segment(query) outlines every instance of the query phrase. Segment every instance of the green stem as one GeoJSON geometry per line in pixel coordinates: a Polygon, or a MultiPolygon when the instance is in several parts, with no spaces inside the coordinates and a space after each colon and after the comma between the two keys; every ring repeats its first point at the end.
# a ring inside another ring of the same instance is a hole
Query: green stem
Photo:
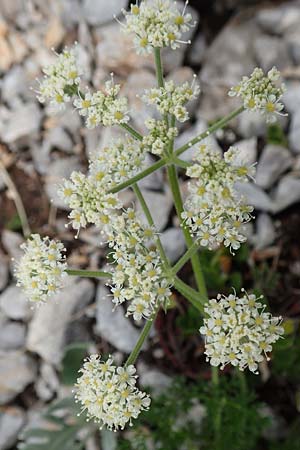
{"type": "Polygon", "coordinates": [[[204,314],[204,306],[203,306],[205,302],[201,300],[200,294],[185,283],[180,279],[177,277],[175,277],[174,282],[174,286],[178,292],[179,292],[198,310],[203,316],[204,314]]]}
{"type": "Polygon", "coordinates": [[[145,340],[147,337],[151,329],[153,323],[156,317],[156,313],[153,318],[151,320],[147,320],[142,331],[134,348],[130,354],[125,364],[125,368],[126,367],[131,364],[134,364],[141,350],[145,340]]]}
{"type": "Polygon", "coordinates": [[[175,165],[181,168],[183,168],[185,169],[193,165],[193,163],[185,161],[179,158],[174,155],[173,154],[172,160],[175,165]]]}
{"type": "Polygon", "coordinates": [[[214,367],[214,365],[211,370],[212,370],[212,382],[215,388],[216,387],[219,385],[219,371],[218,367],[214,367]]]}
{"type": "Polygon", "coordinates": [[[134,129],[129,125],[125,123],[120,124],[120,126],[128,132],[136,139],[140,141],[144,140],[143,139],[143,136],[134,129]]]}
{"type": "MultiPolygon", "coordinates": [[[[133,189],[140,203],[144,213],[150,226],[153,227],[155,226],[152,216],[144,197],[140,189],[137,184],[133,184],[133,189]]],[[[166,269],[169,269],[169,262],[164,250],[159,237],[157,234],[156,239],[156,243],[161,257],[166,269]]]]}
{"type": "Polygon", "coordinates": [[[154,54],[156,70],[158,85],[160,87],[164,87],[164,83],[163,72],[162,63],[161,59],[160,48],[154,48],[154,54]]]}
{"type": "MultiPolygon", "coordinates": [[[[245,109],[242,107],[240,107],[210,127],[204,132],[190,141],[186,144],[175,151],[173,155],[178,156],[184,152],[189,148],[202,140],[218,129],[223,127],[233,118],[239,114],[245,109]]],[[[116,193],[130,186],[140,180],[146,177],[160,168],[164,167],[168,162],[167,158],[163,158],[146,169],[130,179],[125,182],[119,184],[109,191],[111,193],[116,193]]],[[[136,138],[140,140],[140,137],[136,137],[136,138]]],[[[123,126],[123,128],[128,128],[123,126]]]]}
{"type": "Polygon", "coordinates": [[[211,134],[219,129],[224,127],[228,122],[244,111],[244,107],[242,106],[233,111],[228,115],[216,122],[212,125],[204,132],[197,136],[181,147],[175,151],[175,155],[178,156],[184,152],[189,148],[196,144],[207,137],[211,134]]]}
{"type": "Polygon", "coordinates": [[[96,278],[111,278],[112,274],[108,272],[102,271],[95,271],[79,269],[66,269],[66,273],[71,276],[89,277],[96,278]]]}
{"type": "Polygon", "coordinates": [[[166,164],[166,160],[165,159],[161,159],[146,169],[135,176],[124,182],[119,184],[109,191],[107,192],[112,193],[117,193],[122,190],[130,186],[144,178],[157,170],[162,167],[166,164]]]}
{"type": "Polygon", "coordinates": [[[174,275],[178,273],[179,271],[186,263],[197,251],[199,246],[196,240],[192,245],[186,252],[177,262],[172,268],[172,273],[173,271],[174,275]]]}
{"type": "MultiPolygon", "coordinates": [[[[183,204],[180,191],[179,184],[175,167],[172,165],[167,168],[170,186],[173,194],[174,202],[177,215],[181,223],[182,228],[188,250],[193,244],[193,239],[190,233],[181,217],[183,210],[183,204]]],[[[191,261],[197,285],[201,296],[207,299],[208,297],[204,278],[199,258],[199,255],[195,254],[191,256],[191,261]]]]}

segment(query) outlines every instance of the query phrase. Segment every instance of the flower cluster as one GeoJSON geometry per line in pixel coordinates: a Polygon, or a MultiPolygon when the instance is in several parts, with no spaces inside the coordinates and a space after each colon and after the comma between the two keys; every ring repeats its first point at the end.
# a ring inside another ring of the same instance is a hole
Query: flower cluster
{"type": "Polygon", "coordinates": [[[91,129],[101,124],[105,126],[111,126],[126,123],[129,121],[128,110],[128,102],[126,97],[118,97],[121,87],[120,85],[113,83],[113,80],[110,80],[105,83],[105,87],[104,91],[98,91],[92,94],[88,91],[84,94],[80,93],[74,101],[74,106],[79,110],[79,114],[86,118],[86,126],[91,129]]]}
{"type": "Polygon", "coordinates": [[[284,332],[280,317],[274,317],[269,313],[264,311],[265,307],[255,295],[249,295],[243,290],[243,295],[237,298],[236,294],[232,294],[227,297],[220,295],[215,299],[210,300],[204,311],[208,315],[204,319],[204,325],[200,328],[200,332],[205,336],[207,360],[214,366],[221,366],[222,370],[227,364],[231,364],[243,371],[247,366],[251,372],[257,373],[258,363],[262,361],[267,354],[272,351],[272,344],[275,343],[284,332]]]}
{"type": "Polygon", "coordinates": [[[199,240],[201,245],[213,249],[222,243],[232,251],[238,249],[246,239],[240,227],[251,219],[252,207],[245,204],[245,199],[235,191],[235,185],[237,181],[247,182],[249,177],[252,178],[255,172],[254,165],[243,164],[239,161],[238,148],[231,147],[225,154],[224,159],[219,152],[213,151],[203,144],[196,158],[197,163],[187,169],[187,175],[195,180],[189,183],[188,189],[189,194],[186,200],[182,217],[193,233],[199,240]]]}
{"type": "Polygon", "coordinates": [[[145,153],[139,143],[128,137],[122,140],[120,139],[114,141],[107,147],[103,148],[101,152],[90,161],[89,171],[87,175],[74,171],[69,180],[65,180],[59,191],[60,195],[72,211],[68,216],[74,229],[79,230],[89,224],[94,224],[102,228],[106,226],[110,221],[110,217],[113,211],[121,208],[122,204],[117,195],[109,192],[115,185],[128,179],[136,174],[140,169],[145,159],[145,153]]]}
{"type": "Polygon", "coordinates": [[[101,429],[105,426],[110,430],[116,431],[125,427],[128,422],[132,426],[132,420],[138,417],[141,411],[148,410],[151,401],[149,396],[136,387],[137,376],[135,367],[131,364],[126,367],[116,367],[110,357],[105,361],[101,360],[101,355],[92,355],[84,361],[84,365],[80,370],[81,374],[77,381],[75,398],[82,406],[82,410],[87,412],[88,419],[92,419],[99,424],[101,429]]]}
{"type": "Polygon", "coordinates": [[[150,53],[155,48],[171,47],[173,50],[180,46],[182,34],[195,25],[192,21],[192,15],[186,12],[187,1],[182,12],[177,9],[176,2],[171,2],[168,0],[146,0],[141,2],[140,7],[136,4],[131,6],[131,12],[123,11],[126,21],[123,26],[123,30],[128,33],[133,33],[135,36],[134,42],[136,48],[139,53],[150,53]]]}
{"type": "Polygon", "coordinates": [[[39,90],[37,92],[38,96],[37,97],[40,102],[43,103],[47,100],[50,100],[50,104],[59,109],[63,109],[65,107],[65,103],[70,101],[73,95],[77,93],[80,80],[80,72],[76,60],[76,47],[69,50],[67,48],[60,54],[58,54],[55,63],[44,68],[43,71],[45,75],[43,80],[40,84],[39,90]]]}
{"type": "Polygon", "coordinates": [[[142,145],[137,141],[127,136],[125,137],[113,140],[107,147],[102,148],[98,155],[97,155],[91,160],[89,169],[91,175],[96,177],[99,181],[103,180],[103,189],[107,190],[112,188],[117,184],[125,181],[139,173],[145,163],[146,153],[142,145]]]}
{"type": "Polygon", "coordinates": [[[266,118],[267,122],[274,122],[276,119],[276,114],[279,114],[283,110],[284,106],[280,101],[285,90],[285,84],[277,84],[280,77],[280,73],[274,66],[266,75],[261,68],[255,68],[250,77],[244,76],[239,84],[231,89],[229,92],[229,96],[234,96],[241,97],[243,101],[245,109],[252,111],[257,111],[263,114],[266,118]]]}
{"type": "Polygon", "coordinates": [[[45,302],[57,292],[62,286],[62,282],[63,278],[66,274],[65,270],[66,268],[65,257],[63,254],[65,251],[64,245],[60,242],[51,240],[47,237],[41,238],[38,234],[34,234],[27,242],[21,245],[21,249],[25,252],[17,266],[15,273],[17,280],[17,285],[23,289],[28,300],[32,302],[45,302]]]}
{"type": "Polygon", "coordinates": [[[175,127],[168,127],[165,121],[161,120],[157,120],[150,118],[145,121],[145,125],[149,131],[148,135],[145,135],[142,142],[145,147],[150,152],[157,155],[162,155],[165,151],[169,144],[178,134],[178,129],[175,127]]]}
{"type": "Polygon", "coordinates": [[[89,224],[94,224],[101,227],[102,225],[106,223],[111,210],[121,208],[121,204],[116,194],[106,193],[105,179],[110,177],[105,176],[100,180],[95,176],[86,175],[80,172],[73,171],[69,180],[65,180],[63,185],[59,189],[58,193],[69,207],[71,210],[69,217],[73,228],[79,232],[80,228],[85,228],[89,224]],[[105,190],[103,190],[103,186],[105,186],[105,190]]]}
{"type": "Polygon", "coordinates": [[[187,82],[186,82],[180,86],[176,86],[173,80],[166,82],[164,87],[154,88],[145,91],[145,94],[141,97],[145,103],[149,105],[155,105],[158,110],[162,115],[169,114],[174,115],[179,122],[184,122],[190,118],[186,107],[184,106],[190,101],[196,99],[200,92],[200,88],[199,85],[193,82],[191,85],[187,82]]]}
{"type": "Polygon", "coordinates": [[[155,237],[155,230],[151,227],[144,226],[136,215],[135,210],[128,209],[121,214],[110,219],[107,229],[109,247],[112,249],[112,257],[115,263],[112,276],[111,285],[111,290],[113,294],[113,301],[117,306],[127,300],[130,303],[127,309],[127,315],[133,315],[134,320],[139,320],[143,317],[149,320],[156,308],[160,305],[166,306],[171,295],[169,282],[165,277],[163,273],[161,260],[158,250],[149,248],[155,237]]]}

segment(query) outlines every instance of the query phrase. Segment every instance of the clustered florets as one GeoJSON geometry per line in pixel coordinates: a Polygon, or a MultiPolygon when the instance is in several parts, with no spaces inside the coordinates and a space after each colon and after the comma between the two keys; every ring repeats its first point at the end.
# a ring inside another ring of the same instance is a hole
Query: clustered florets
{"type": "Polygon", "coordinates": [[[140,169],[145,159],[145,154],[140,144],[128,137],[123,140],[119,139],[111,143],[111,145],[103,149],[98,156],[94,157],[90,163],[89,172],[87,175],[80,172],[73,172],[69,180],[65,180],[63,185],[59,188],[59,194],[70,208],[72,210],[68,216],[74,229],[79,230],[89,224],[94,224],[102,228],[106,224],[109,222],[112,211],[122,208],[122,204],[119,199],[117,194],[108,193],[115,185],[135,175],[140,169]]]}
{"type": "Polygon", "coordinates": [[[145,121],[145,125],[149,132],[148,134],[144,136],[142,142],[145,148],[150,152],[156,155],[161,155],[166,152],[169,144],[178,134],[178,129],[175,127],[168,127],[164,120],[157,120],[150,118],[145,121]]]}
{"type": "Polygon", "coordinates": [[[266,118],[267,122],[274,122],[276,119],[276,114],[279,114],[283,110],[284,106],[280,101],[285,91],[285,85],[276,83],[280,77],[280,73],[274,66],[266,75],[261,68],[255,68],[250,77],[244,76],[239,84],[231,89],[229,92],[229,96],[235,97],[233,96],[241,97],[243,101],[245,109],[252,111],[257,111],[263,114],[266,118]]]}
{"type": "Polygon", "coordinates": [[[113,302],[117,305],[129,300],[130,304],[127,310],[127,315],[133,315],[134,320],[139,320],[143,317],[147,319],[151,318],[155,310],[160,306],[166,306],[169,300],[171,294],[170,289],[170,285],[163,272],[160,256],[158,250],[149,248],[155,237],[155,230],[151,227],[145,226],[136,215],[135,211],[131,209],[127,209],[121,215],[111,218],[107,230],[109,247],[112,248],[112,255],[114,262],[111,284],[111,290],[113,294],[113,302]]]}
{"type": "Polygon", "coordinates": [[[50,104],[58,109],[64,109],[65,103],[71,101],[71,98],[77,93],[80,80],[80,71],[77,62],[76,45],[75,47],[69,50],[66,47],[61,54],[57,54],[57,59],[54,64],[48,66],[43,69],[45,75],[43,80],[40,84],[37,99],[43,104],[46,100],[50,100],[50,104]]]}
{"type": "Polygon", "coordinates": [[[200,92],[200,88],[199,85],[193,82],[191,85],[187,82],[179,86],[175,85],[173,80],[166,82],[164,87],[153,88],[145,91],[145,94],[141,97],[146,104],[156,106],[157,110],[163,115],[171,114],[180,122],[184,122],[189,119],[188,109],[184,106],[190,101],[196,99],[200,92]]]}
{"type": "Polygon", "coordinates": [[[240,181],[247,182],[249,177],[252,178],[255,172],[254,165],[243,164],[239,161],[237,148],[231,147],[223,156],[217,151],[213,151],[203,144],[195,159],[198,162],[187,169],[187,175],[195,180],[188,185],[189,194],[186,200],[182,217],[193,233],[199,239],[200,245],[213,249],[222,243],[232,251],[238,249],[241,243],[246,240],[241,230],[242,225],[250,220],[253,208],[245,204],[245,199],[235,191],[235,182],[240,181]]]}
{"type": "Polygon", "coordinates": [[[217,299],[211,299],[205,309],[204,325],[200,329],[200,333],[205,336],[205,353],[212,366],[221,366],[221,370],[229,363],[243,371],[247,366],[251,372],[257,373],[258,365],[268,353],[272,351],[272,344],[276,342],[284,332],[280,317],[273,317],[269,312],[264,312],[265,306],[259,301],[262,297],[258,298],[254,295],[249,295],[243,290],[243,295],[237,298],[236,294],[232,294],[227,297],[219,294],[217,299]]]}
{"type": "Polygon", "coordinates": [[[150,53],[155,48],[171,47],[173,50],[180,46],[182,34],[195,25],[192,21],[192,15],[186,12],[187,1],[182,13],[177,8],[176,2],[171,2],[167,0],[142,1],[140,5],[131,5],[131,12],[123,10],[126,22],[123,26],[123,31],[135,34],[134,43],[138,53],[150,53]]]}
{"type": "Polygon", "coordinates": [[[79,110],[79,114],[86,118],[86,127],[93,128],[101,124],[104,126],[110,126],[123,124],[129,122],[128,109],[128,101],[126,97],[118,97],[121,87],[119,84],[114,84],[113,78],[105,83],[104,89],[92,93],[88,90],[84,93],[80,91],[81,74],[77,64],[76,45],[69,50],[65,49],[62,53],[57,55],[57,59],[53,64],[46,67],[43,71],[45,75],[38,91],[38,100],[43,103],[47,100],[50,100],[50,104],[57,109],[64,109],[66,103],[73,99],[73,105],[79,110]]]}
{"type": "Polygon", "coordinates": [[[88,91],[84,94],[80,93],[74,101],[74,106],[79,110],[79,114],[86,117],[86,126],[91,129],[101,124],[105,126],[111,126],[126,123],[129,121],[128,110],[128,102],[126,97],[118,97],[121,87],[120,85],[113,83],[113,80],[110,80],[105,83],[105,87],[103,91],[98,91],[92,94],[88,91]]]}
{"type": "Polygon", "coordinates": [[[81,374],[77,381],[75,398],[82,406],[82,411],[86,411],[88,419],[92,419],[100,425],[100,430],[105,425],[110,430],[114,430],[123,429],[128,422],[132,426],[132,419],[137,418],[141,411],[148,410],[151,402],[150,397],[136,387],[137,376],[135,367],[132,364],[124,367],[117,367],[113,365],[113,361],[110,356],[106,361],[102,361],[100,355],[92,355],[86,359],[83,366],[80,370],[81,374]]]}
{"type": "Polygon", "coordinates": [[[21,286],[28,300],[32,302],[45,302],[57,292],[62,286],[63,277],[67,274],[65,272],[66,266],[64,254],[65,250],[64,246],[61,242],[52,240],[48,237],[41,238],[38,234],[34,234],[27,242],[21,245],[21,249],[25,251],[15,271],[15,275],[17,279],[17,286],[21,286]]]}

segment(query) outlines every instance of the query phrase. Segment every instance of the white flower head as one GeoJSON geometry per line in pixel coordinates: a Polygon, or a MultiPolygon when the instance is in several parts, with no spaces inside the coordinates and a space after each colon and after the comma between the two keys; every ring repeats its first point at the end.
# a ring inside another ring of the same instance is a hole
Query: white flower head
{"type": "Polygon", "coordinates": [[[148,135],[145,135],[142,142],[144,147],[150,152],[156,155],[161,155],[165,152],[168,147],[169,143],[178,135],[178,129],[175,127],[168,127],[164,120],[157,120],[150,118],[145,121],[145,126],[149,131],[148,135]]]}
{"type": "Polygon", "coordinates": [[[284,84],[280,84],[278,81],[280,77],[280,73],[274,66],[266,75],[261,68],[255,68],[252,74],[248,77],[244,76],[239,84],[232,88],[229,92],[229,96],[242,98],[245,109],[251,111],[258,111],[266,117],[266,121],[271,123],[276,121],[276,114],[286,115],[282,113],[284,106],[280,101],[286,89],[284,84]]]}
{"type": "Polygon", "coordinates": [[[108,226],[107,224],[109,246],[112,250],[112,257],[114,261],[114,265],[112,269],[112,274],[111,285],[113,297],[113,302],[116,306],[126,301],[130,304],[127,309],[127,316],[133,315],[133,319],[138,321],[144,318],[150,320],[159,305],[167,306],[171,293],[170,288],[170,284],[163,274],[161,259],[158,250],[149,248],[155,237],[156,232],[154,228],[149,226],[145,226],[137,216],[134,210],[129,208],[119,216],[111,217],[108,226]]]}
{"type": "Polygon", "coordinates": [[[102,229],[109,225],[111,215],[123,206],[117,194],[110,193],[110,190],[119,183],[123,182],[137,174],[141,169],[144,163],[146,154],[142,145],[131,138],[126,136],[125,138],[112,141],[110,145],[102,149],[99,153],[94,155],[89,164],[89,170],[87,175],[80,172],[73,172],[69,180],[65,180],[63,184],[59,189],[59,194],[72,211],[69,215],[73,228],[77,230],[84,228],[89,224],[94,224],[102,229]]]}
{"type": "Polygon", "coordinates": [[[76,45],[70,49],[65,48],[62,53],[57,55],[55,63],[44,68],[43,67],[44,79],[40,83],[39,89],[37,92],[37,98],[42,103],[49,101],[55,110],[64,109],[66,103],[70,101],[72,97],[78,93],[78,88],[80,81],[81,72],[77,63],[77,56],[76,45]]]}
{"type": "Polygon", "coordinates": [[[195,81],[195,76],[192,83],[185,82],[182,85],[176,86],[172,80],[166,82],[164,87],[153,88],[145,91],[145,93],[142,97],[142,99],[146,104],[155,106],[159,112],[163,115],[169,114],[174,115],[179,122],[186,122],[189,118],[188,110],[185,105],[189,102],[197,98],[200,92],[200,87],[195,81]]]}
{"type": "Polygon", "coordinates": [[[218,366],[222,369],[228,364],[236,366],[242,371],[246,368],[256,374],[258,373],[258,365],[265,357],[269,360],[268,355],[272,350],[272,344],[276,342],[284,332],[281,322],[281,317],[274,317],[269,313],[265,311],[265,307],[260,301],[262,297],[257,298],[254,294],[247,294],[244,289],[240,298],[235,293],[227,296],[218,295],[217,299],[210,300],[205,308],[206,317],[204,319],[204,324],[200,329],[200,333],[205,336],[205,353],[212,366],[218,366]]]}
{"type": "Polygon", "coordinates": [[[132,425],[132,420],[138,417],[141,411],[148,410],[151,402],[150,397],[136,387],[137,376],[135,367],[132,364],[124,367],[116,367],[113,363],[111,356],[105,361],[102,360],[100,355],[92,355],[84,361],[84,365],[80,370],[81,374],[77,381],[75,398],[82,406],[82,411],[86,411],[88,420],[91,419],[98,423],[101,430],[104,426],[111,430],[117,431],[124,428],[127,424],[132,425]]]}
{"type": "Polygon", "coordinates": [[[85,117],[87,127],[92,129],[101,124],[104,126],[110,126],[123,124],[129,122],[128,109],[128,101],[126,97],[118,97],[121,87],[120,85],[114,83],[112,75],[111,80],[107,81],[103,90],[100,90],[92,94],[87,89],[86,93],[80,93],[74,101],[74,106],[79,110],[79,114],[85,117]]]}
{"type": "Polygon", "coordinates": [[[234,185],[238,181],[246,182],[255,175],[255,168],[253,164],[249,164],[245,161],[240,161],[238,157],[239,152],[237,148],[232,147],[225,153],[224,158],[217,152],[202,144],[195,159],[197,163],[187,168],[187,175],[194,180],[188,184],[189,195],[186,200],[182,217],[202,246],[214,249],[222,243],[232,251],[239,249],[242,242],[246,240],[241,227],[252,218],[251,213],[254,208],[246,204],[245,198],[238,194],[234,185]]]}
{"type": "Polygon", "coordinates": [[[27,242],[21,245],[21,249],[24,250],[24,254],[21,258],[15,271],[15,275],[17,279],[17,286],[20,286],[24,291],[26,296],[30,302],[40,303],[45,302],[49,299],[61,289],[63,278],[66,274],[65,270],[67,266],[65,262],[65,258],[64,254],[65,250],[64,246],[61,242],[52,240],[48,237],[41,238],[38,234],[33,234],[27,242]]]}
{"type": "Polygon", "coordinates": [[[181,43],[190,43],[181,41],[182,34],[195,25],[190,14],[186,12],[187,1],[182,11],[178,10],[176,2],[167,0],[144,0],[139,4],[131,5],[130,12],[123,10],[126,21],[121,28],[127,33],[132,33],[134,36],[134,43],[138,53],[150,53],[155,48],[171,47],[173,49],[178,48],[181,43]]]}

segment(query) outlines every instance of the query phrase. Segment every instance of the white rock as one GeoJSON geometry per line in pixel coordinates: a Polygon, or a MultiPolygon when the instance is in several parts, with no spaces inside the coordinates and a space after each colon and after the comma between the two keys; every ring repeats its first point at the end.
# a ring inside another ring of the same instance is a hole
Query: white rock
{"type": "Polygon", "coordinates": [[[67,286],[50,301],[35,310],[34,316],[29,325],[27,340],[27,348],[31,351],[37,353],[46,361],[51,364],[58,365],[62,357],[66,331],[73,314],[77,308],[82,308],[90,302],[93,297],[94,291],[94,285],[89,279],[76,280],[72,277],[68,277],[67,286]]]}
{"type": "Polygon", "coordinates": [[[96,323],[94,330],[96,334],[100,335],[104,340],[108,342],[119,350],[128,353],[130,353],[134,347],[138,339],[140,334],[139,330],[132,325],[129,319],[125,317],[124,310],[121,305],[116,307],[117,308],[113,311],[114,306],[111,300],[111,295],[109,290],[104,285],[100,283],[97,290],[97,300],[96,323]]]}
{"type": "Polygon", "coordinates": [[[11,406],[1,410],[0,419],[0,450],[6,450],[12,447],[16,442],[20,431],[25,424],[26,418],[25,412],[21,408],[13,406],[11,406]]]}
{"type": "MultiPolygon", "coordinates": [[[[163,173],[162,169],[159,169],[152,173],[138,182],[139,186],[142,189],[157,190],[162,190],[163,186],[163,173]]],[[[155,163],[155,160],[152,155],[151,155],[147,153],[145,160],[145,167],[143,167],[143,169],[147,168],[155,163]]]]}
{"type": "Polygon", "coordinates": [[[274,205],[270,197],[258,186],[252,183],[236,183],[236,188],[238,192],[246,197],[248,204],[254,206],[254,208],[260,210],[269,212],[273,212],[274,205]]]}
{"type": "Polygon", "coordinates": [[[206,47],[206,41],[204,35],[200,33],[192,42],[191,47],[188,52],[187,58],[190,65],[197,65],[201,64],[205,55],[206,47]]]}
{"type": "Polygon", "coordinates": [[[292,150],[296,153],[300,153],[300,115],[299,110],[298,112],[293,114],[292,116],[289,133],[288,138],[289,136],[289,144],[292,150]]]}
{"type": "Polygon", "coordinates": [[[73,153],[74,149],[73,148],[73,142],[69,135],[63,128],[59,127],[55,127],[48,131],[50,132],[46,134],[44,143],[50,147],[51,148],[53,148],[61,150],[67,153],[73,153]]]}
{"type": "MultiPolygon", "coordinates": [[[[142,192],[146,202],[151,212],[155,226],[158,231],[162,231],[165,227],[169,221],[169,217],[173,204],[172,196],[169,190],[164,193],[155,192],[153,191],[143,190],[142,192]]],[[[144,223],[148,223],[146,218],[139,203],[137,205],[137,210],[144,223]]]]}
{"type": "Polygon", "coordinates": [[[30,309],[29,303],[26,298],[21,289],[14,285],[10,285],[0,296],[0,308],[5,315],[9,318],[15,320],[27,320],[31,317],[32,313],[30,309]]]}
{"type": "Polygon", "coordinates": [[[137,69],[148,68],[153,69],[153,62],[152,55],[141,56],[137,54],[133,46],[132,37],[123,33],[118,23],[114,22],[103,26],[95,30],[95,34],[97,42],[96,53],[97,64],[105,74],[106,73],[114,72],[123,76],[127,76],[133,71],[137,69]]]}
{"type": "Polygon", "coordinates": [[[0,252],[0,291],[2,291],[6,286],[8,282],[9,271],[8,268],[8,263],[7,259],[1,251],[0,252]]]}
{"type": "Polygon", "coordinates": [[[228,92],[230,88],[238,83],[243,75],[250,73],[256,65],[253,50],[253,40],[258,34],[259,30],[254,20],[248,16],[246,18],[241,14],[230,20],[214,40],[207,50],[200,74],[200,83],[202,91],[201,102],[201,112],[204,118],[208,121],[216,120],[227,114],[240,104],[228,96],[228,92]]]}
{"type": "Polygon", "coordinates": [[[74,156],[75,157],[61,158],[54,161],[49,165],[47,174],[46,179],[46,187],[45,185],[46,192],[49,198],[53,203],[57,207],[68,211],[68,207],[66,204],[59,196],[57,192],[58,190],[58,186],[62,183],[64,178],[68,179],[73,171],[81,171],[81,166],[78,157],[74,156]]]}
{"type": "Polygon", "coordinates": [[[2,232],[2,242],[5,249],[9,256],[15,260],[11,262],[12,269],[15,265],[15,264],[20,258],[23,254],[23,252],[20,248],[20,246],[24,241],[23,237],[18,233],[14,232],[13,231],[4,229],[2,232]]]}
{"type": "Polygon", "coordinates": [[[283,102],[288,112],[296,114],[299,109],[300,97],[300,88],[298,80],[297,82],[290,82],[286,83],[286,91],[283,96],[283,102]]]}
{"type": "Polygon", "coordinates": [[[254,164],[257,160],[257,140],[254,136],[253,138],[245,139],[237,142],[233,145],[239,149],[239,156],[240,160],[245,161],[246,161],[250,164],[254,164]]]}
{"type": "Polygon", "coordinates": [[[7,119],[3,124],[0,129],[0,135],[3,141],[8,144],[12,143],[19,139],[30,136],[34,135],[38,130],[40,125],[41,119],[41,111],[36,103],[28,103],[20,107],[17,110],[11,111],[7,119]]]}
{"type": "Polygon", "coordinates": [[[287,149],[283,147],[278,145],[274,145],[270,144],[265,147],[262,154],[257,167],[256,180],[257,185],[261,186],[262,188],[267,189],[271,187],[277,180],[281,174],[291,167],[293,161],[290,153],[287,149]]]}
{"type": "Polygon", "coordinates": [[[257,21],[262,28],[266,31],[272,34],[282,34],[292,30],[299,27],[300,19],[300,14],[299,7],[295,2],[294,6],[293,4],[282,5],[281,7],[271,8],[265,8],[258,12],[257,17],[257,21]]]}
{"type": "Polygon", "coordinates": [[[295,177],[291,175],[287,175],[281,179],[274,194],[274,212],[279,212],[283,210],[289,206],[300,201],[300,179],[295,177]]]}
{"type": "Polygon", "coordinates": [[[253,241],[257,249],[262,249],[271,245],[274,241],[276,237],[275,227],[271,218],[268,214],[263,213],[258,216],[256,220],[256,234],[252,237],[252,241],[253,241]]]}
{"type": "Polygon", "coordinates": [[[265,136],[267,129],[266,122],[260,113],[256,112],[250,112],[246,111],[239,115],[237,120],[238,122],[237,130],[240,135],[245,138],[248,139],[254,136],[257,137],[265,136]]]}
{"type": "Polygon", "coordinates": [[[113,20],[114,19],[114,15],[119,16],[121,13],[122,8],[126,8],[128,3],[127,0],[111,0],[108,2],[100,1],[96,2],[93,0],[83,0],[83,11],[84,17],[89,24],[94,26],[96,25],[100,25],[113,20]]]}
{"type": "Polygon", "coordinates": [[[183,254],[185,250],[186,246],[184,237],[181,228],[169,228],[160,235],[160,238],[165,251],[168,258],[172,264],[176,262],[183,254]]]}
{"type": "Polygon", "coordinates": [[[154,74],[146,69],[135,71],[131,74],[130,74],[124,87],[122,90],[122,94],[128,98],[129,102],[130,110],[130,114],[135,124],[139,131],[143,133],[147,133],[147,129],[144,124],[145,120],[153,114],[157,115],[155,108],[147,106],[144,101],[142,101],[140,97],[144,92],[145,89],[149,89],[156,86],[156,78],[154,74]]]}
{"type": "Polygon", "coordinates": [[[9,352],[5,351],[0,351],[0,404],[4,404],[15,398],[20,393],[24,390],[27,385],[34,381],[36,373],[36,365],[34,360],[23,352],[21,351],[13,351],[9,352]]]}
{"type": "Polygon", "coordinates": [[[24,325],[20,323],[15,322],[5,321],[2,324],[0,319],[0,326],[1,324],[0,333],[0,350],[15,350],[24,347],[25,341],[26,330],[24,325]]]}
{"type": "Polygon", "coordinates": [[[268,36],[258,36],[254,41],[254,47],[256,56],[260,67],[262,67],[264,71],[268,71],[274,66],[281,70],[287,67],[291,64],[291,60],[289,56],[287,46],[285,42],[280,38],[268,36]]]}
{"type": "Polygon", "coordinates": [[[150,387],[154,395],[159,395],[169,387],[171,386],[172,382],[172,378],[166,375],[157,369],[153,369],[144,363],[139,361],[137,369],[139,376],[139,382],[141,386],[145,388],[150,387]]]}

